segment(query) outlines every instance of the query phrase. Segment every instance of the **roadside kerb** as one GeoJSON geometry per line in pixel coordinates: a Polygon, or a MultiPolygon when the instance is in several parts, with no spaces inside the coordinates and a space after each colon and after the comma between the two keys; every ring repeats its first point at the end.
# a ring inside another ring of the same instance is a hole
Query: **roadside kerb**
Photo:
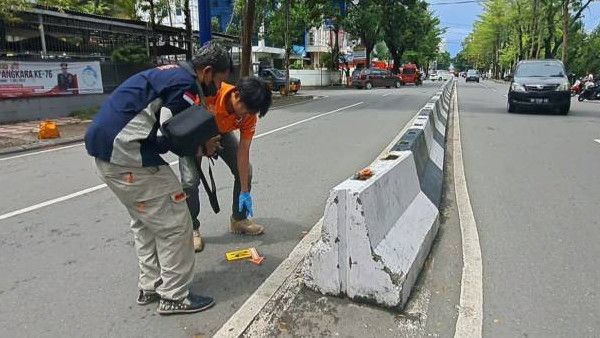
{"type": "Polygon", "coordinates": [[[375,161],[370,167],[375,175],[365,181],[348,179],[332,189],[326,204],[322,226],[321,238],[311,249],[305,263],[305,284],[313,290],[330,295],[345,295],[352,299],[393,308],[403,308],[408,300],[411,291],[430,249],[438,229],[439,207],[442,191],[443,168],[448,110],[455,81],[450,80],[443,87],[420,111],[413,123],[392,148],[388,156],[375,161]]]}

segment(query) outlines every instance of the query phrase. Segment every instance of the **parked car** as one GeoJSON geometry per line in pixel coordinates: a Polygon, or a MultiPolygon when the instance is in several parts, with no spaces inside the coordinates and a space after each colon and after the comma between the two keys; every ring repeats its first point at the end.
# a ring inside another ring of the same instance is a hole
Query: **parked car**
{"type": "Polygon", "coordinates": [[[522,109],[528,108],[545,109],[557,109],[560,113],[565,115],[569,113],[571,99],[570,90],[570,86],[563,63],[560,60],[550,59],[548,60],[525,60],[518,63],[515,69],[514,76],[510,76],[511,82],[508,94],[507,108],[508,112],[516,112],[522,109]]]}
{"type": "Polygon", "coordinates": [[[479,71],[477,70],[471,69],[467,71],[465,79],[466,82],[473,81],[479,83],[480,78],[479,71]]]}
{"type": "Polygon", "coordinates": [[[374,87],[385,87],[389,88],[392,87],[399,88],[401,84],[400,80],[397,75],[392,74],[389,70],[385,70],[379,69],[372,68],[368,69],[364,69],[359,73],[352,79],[352,84],[357,88],[361,88],[370,89],[374,87]]]}
{"type": "MultiPolygon", "coordinates": [[[[285,90],[286,76],[285,72],[281,70],[272,68],[266,68],[262,69],[259,75],[261,79],[265,80],[269,86],[273,91],[279,91],[282,95],[285,94],[285,90]]],[[[290,92],[295,93],[299,91],[301,87],[301,83],[300,79],[289,77],[290,87],[290,92]]]]}

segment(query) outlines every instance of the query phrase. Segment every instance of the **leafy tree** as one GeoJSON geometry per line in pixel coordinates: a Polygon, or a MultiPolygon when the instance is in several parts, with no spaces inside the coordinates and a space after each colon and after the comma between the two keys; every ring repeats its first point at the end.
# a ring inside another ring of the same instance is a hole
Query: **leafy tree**
{"type": "Polygon", "coordinates": [[[439,69],[446,69],[446,70],[450,67],[451,61],[450,55],[449,52],[445,51],[446,52],[439,53],[436,59],[437,67],[439,69]]]}
{"type": "Polygon", "coordinates": [[[577,63],[577,58],[583,55],[581,50],[585,47],[579,44],[585,41],[584,36],[581,31],[581,15],[593,0],[488,0],[484,6],[484,12],[474,26],[473,32],[466,38],[463,45],[466,58],[480,69],[491,69],[494,75],[498,77],[505,73],[515,65],[520,59],[539,58],[552,58],[561,57],[566,64],[577,63]]]}
{"type": "MultiPolygon", "coordinates": [[[[372,52],[376,43],[381,40],[381,19],[383,11],[381,6],[374,0],[361,0],[357,5],[353,6],[348,10],[348,14],[344,24],[346,31],[351,35],[355,37],[359,37],[366,50],[366,65],[370,65],[372,52]]],[[[388,44],[390,48],[390,52],[392,52],[391,46],[388,44]]]]}
{"type": "Polygon", "coordinates": [[[133,64],[143,64],[149,62],[149,57],[148,59],[146,48],[140,45],[129,45],[127,46],[119,47],[113,51],[111,56],[111,60],[118,63],[133,64]]]}
{"type": "Polygon", "coordinates": [[[380,41],[375,45],[373,53],[373,56],[376,57],[381,60],[388,60],[390,57],[389,49],[388,49],[386,44],[384,41],[380,41]]]}
{"type": "Polygon", "coordinates": [[[419,65],[425,65],[436,56],[442,30],[439,27],[439,20],[432,15],[428,10],[428,6],[425,1],[415,0],[379,0],[383,9],[382,14],[382,22],[383,38],[386,44],[389,48],[390,54],[394,61],[394,71],[397,72],[403,61],[415,62],[419,65]]]}
{"type": "Polygon", "coordinates": [[[464,51],[460,51],[452,60],[452,62],[454,65],[456,69],[463,71],[474,68],[473,66],[468,60],[465,55],[464,51]]]}
{"type": "Polygon", "coordinates": [[[11,22],[19,21],[18,12],[28,8],[32,4],[27,0],[0,0],[0,26],[3,25],[2,21],[11,22]]]}

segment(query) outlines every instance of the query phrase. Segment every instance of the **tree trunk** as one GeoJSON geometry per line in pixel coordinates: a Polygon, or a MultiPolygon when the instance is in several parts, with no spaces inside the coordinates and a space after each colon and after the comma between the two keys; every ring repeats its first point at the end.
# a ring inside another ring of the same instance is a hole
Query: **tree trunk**
{"type": "Polygon", "coordinates": [[[334,28],[333,30],[332,30],[335,35],[334,43],[332,47],[331,67],[329,67],[333,70],[338,70],[339,49],[339,28],[335,27],[334,28]]]}
{"type": "Polygon", "coordinates": [[[551,2],[547,11],[546,21],[547,27],[547,34],[544,40],[544,58],[549,59],[554,58],[552,46],[552,42],[554,41],[555,28],[556,22],[555,23],[556,11],[560,8],[554,7],[551,2]]]}
{"type": "Polygon", "coordinates": [[[532,12],[532,18],[531,35],[530,33],[531,39],[531,48],[528,55],[528,58],[534,58],[536,55],[537,45],[536,40],[536,36],[538,32],[538,16],[536,15],[538,11],[539,0],[534,0],[532,12]]]}
{"type": "Polygon", "coordinates": [[[246,0],[244,15],[243,25],[242,30],[242,53],[240,73],[240,77],[242,77],[250,75],[251,58],[252,48],[252,37],[254,24],[256,0],[246,0]]]}
{"type": "Polygon", "coordinates": [[[0,20],[0,51],[5,51],[6,49],[6,31],[5,22],[1,17],[0,20]]]}
{"type": "Polygon", "coordinates": [[[365,68],[370,68],[371,62],[371,55],[372,51],[374,48],[374,44],[372,43],[366,44],[365,42],[366,51],[365,68]]]}
{"type": "Polygon", "coordinates": [[[568,37],[570,29],[569,28],[570,15],[569,12],[569,0],[563,0],[563,29],[562,52],[562,56],[561,58],[563,63],[567,63],[566,62],[568,43],[568,37]]]}
{"type": "Polygon", "coordinates": [[[398,75],[400,66],[401,59],[400,55],[397,50],[396,48],[391,48],[389,49],[393,60],[393,73],[398,75]]]}
{"type": "Polygon", "coordinates": [[[190,9],[190,0],[183,0],[184,2],[184,10],[183,8],[185,18],[186,36],[186,58],[188,61],[192,59],[193,52],[192,29],[190,9]]]}

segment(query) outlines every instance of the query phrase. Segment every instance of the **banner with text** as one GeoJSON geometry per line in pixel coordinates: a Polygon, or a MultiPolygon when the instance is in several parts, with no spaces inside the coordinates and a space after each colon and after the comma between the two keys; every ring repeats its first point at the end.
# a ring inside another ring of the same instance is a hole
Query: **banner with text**
{"type": "Polygon", "coordinates": [[[71,95],[84,94],[94,94],[103,93],[103,87],[100,66],[99,62],[95,61],[87,62],[38,62],[4,61],[0,61],[0,98],[7,98],[41,96],[71,95]]]}

